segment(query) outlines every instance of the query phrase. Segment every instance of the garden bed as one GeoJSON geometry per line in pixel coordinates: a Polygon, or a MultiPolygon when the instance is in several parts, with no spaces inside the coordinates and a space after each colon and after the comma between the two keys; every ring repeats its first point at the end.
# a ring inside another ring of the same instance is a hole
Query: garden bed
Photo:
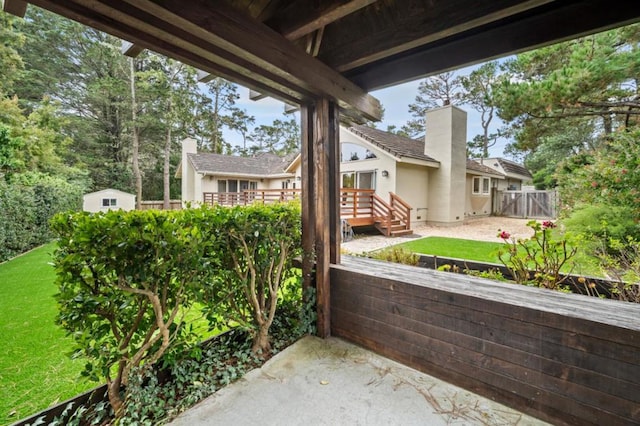
{"type": "MultiPolygon", "coordinates": [[[[456,273],[482,275],[497,271],[506,280],[514,280],[511,271],[502,264],[488,263],[462,259],[438,256],[420,254],[417,266],[430,269],[438,269],[456,273]]],[[[618,286],[617,282],[599,278],[568,274],[561,274],[562,278],[566,277],[566,280],[562,283],[567,285],[572,293],[608,298],[616,298],[612,289],[618,286]]]]}

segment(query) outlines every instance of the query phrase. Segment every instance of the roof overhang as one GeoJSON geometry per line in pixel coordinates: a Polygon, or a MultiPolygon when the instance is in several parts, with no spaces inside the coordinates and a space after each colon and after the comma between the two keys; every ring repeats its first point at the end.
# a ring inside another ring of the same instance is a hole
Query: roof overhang
{"type": "Polygon", "coordinates": [[[426,0],[331,0],[322,2],[271,0],[182,1],[175,0],[4,0],[3,10],[23,16],[28,2],[111,34],[134,44],[127,51],[134,54],[142,48],[150,49],[293,105],[309,104],[322,97],[337,102],[343,114],[358,122],[381,119],[380,103],[366,92],[422,77],[634,22],[640,21],[640,1],[613,2],[606,0],[498,0],[479,2],[475,0],[430,1],[426,0]]]}
{"type": "Polygon", "coordinates": [[[195,171],[199,174],[203,176],[209,176],[223,178],[250,179],[280,179],[296,177],[294,173],[290,173],[268,174],[269,175],[261,174],[257,174],[235,173],[229,172],[199,171],[195,171]]]}

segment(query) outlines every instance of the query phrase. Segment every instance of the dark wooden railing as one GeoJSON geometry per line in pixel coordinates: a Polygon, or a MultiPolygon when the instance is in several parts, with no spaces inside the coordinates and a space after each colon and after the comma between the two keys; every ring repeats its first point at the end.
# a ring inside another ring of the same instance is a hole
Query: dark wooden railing
{"type": "Polygon", "coordinates": [[[331,334],[351,341],[392,359],[557,425],[640,425],[640,305],[491,281],[479,278],[347,256],[343,256],[341,265],[332,265],[330,279],[331,334]]]}

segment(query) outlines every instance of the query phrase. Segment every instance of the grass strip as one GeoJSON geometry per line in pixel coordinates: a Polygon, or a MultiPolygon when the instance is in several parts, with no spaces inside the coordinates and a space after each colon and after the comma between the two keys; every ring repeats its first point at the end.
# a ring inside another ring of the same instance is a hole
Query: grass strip
{"type": "Polygon", "coordinates": [[[54,322],[57,311],[56,303],[53,296],[56,292],[54,269],[50,263],[55,244],[49,243],[0,265],[0,335],[3,339],[3,349],[0,353],[0,425],[9,424],[43,409],[51,405],[74,396],[95,386],[97,384],[78,378],[84,364],[82,360],[71,360],[67,355],[73,347],[73,342],[54,322]]]}

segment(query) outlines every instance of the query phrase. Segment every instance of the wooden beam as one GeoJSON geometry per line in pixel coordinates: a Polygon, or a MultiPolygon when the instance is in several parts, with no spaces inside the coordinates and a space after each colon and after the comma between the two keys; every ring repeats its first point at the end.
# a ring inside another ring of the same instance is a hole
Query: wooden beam
{"type": "Polygon", "coordinates": [[[574,2],[560,2],[548,5],[544,13],[528,14],[499,26],[488,28],[481,32],[470,34],[466,37],[455,38],[446,43],[441,43],[428,48],[418,49],[407,55],[402,55],[344,73],[346,76],[367,90],[373,90],[485,61],[491,59],[528,50],[634,22],[640,21],[640,2],[622,2],[613,9],[609,0],[585,0],[574,2]]]}
{"type": "Polygon", "coordinates": [[[126,41],[122,41],[121,53],[126,56],[134,58],[135,58],[145,49],[140,46],[130,42],[126,41]]]}
{"type": "Polygon", "coordinates": [[[290,114],[300,110],[300,107],[293,105],[285,103],[284,106],[284,113],[286,114],[290,114]]]}
{"type": "MultiPolygon", "coordinates": [[[[313,95],[299,88],[291,88],[291,82],[269,74],[247,61],[243,61],[215,47],[205,43],[195,46],[165,31],[159,29],[150,23],[111,9],[106,5],[95,2],[89,2],[89,8],[70,0],[30,0],[33,4],[86,25],[111,34],[119,38],[129,40],[134,43],[202,70],[261,92],[285,102],[298,103],[306,99],[312,99],[313,95]],[[220,57],[217,53],[227,56],[220,57]],[[117,18],[124,18],[120,22],[117,18]],[[150,34],[144,30],[151,30],[150,34]]],[[[118,4],[122,7],[122,2],[113,2],[118,4]]],[[[151,22],[153,17],[147,17],[151,22]]]]}
{"type": "Polygon", "coordinates": [[[249,99],[253,101],[257,101],[263,99],[267,97],[266,95],[260,92],[254,90],[250,90],[249,95],[249,99]]]}
{"type": "MultiPolygon", "coordinates": [[[[213,5],[205,0],[196,0],[189,2],[189,7],[185,7],[182,0],[126,0],[114,3],[113,7],[122,9],[119,5],[126,2],[137,9],[125,9],[129,15],[137,15],[143,22],[151,16],[157,20],[154,26],[171,31],[182,30],[189,35],[183,39],[197,38],[204,41],[235,56],[234,62],[242,62],[251,64],[272,78],[276,76],[288,82],[293,86],[313,93],[315,98],[326,97],[336,100],[341,108],[361,113],[363,118],[377,121],[381,119],[382,110],[378,101],[325,64],[310,56],[264,24],[246,17],[232,7],[222,2],[213,5]]],[[[95,4],[94,0],[77,0],[84,2],[95,4]]]]}
{"type": "Polygon", "coordinates": [[[326,29],[322,49],[318,56],[322,60],[341,72],[358,67],[465,32],[535,8],[555,0],[496,0],[488,2],[475,2],[471,8],[467,0],[451,0],[443,2],[417,2],[409,0],[398,0],[375,12],[365,9],[344,19],[339,26],[332,26],[326,29]]]}
{"type": "Polygon", "coordinates": [[[304,36],[322,28],[377,1],[378,0],[337,0],[317,2],[311,2],[307,0],[299,0],[290,3],[285,9],[278,12],[276,16],[265,23],[277,31],[289,40],[296,40],[304,36]]]}
{"type": "Polygon", "coordinates": [[[205,71],[199,70],[197,70],[196,77],[198,82],[203,83],[207,83],[217,77],[213,74],[205,71]]]}
{"type": "Polygon", "coordinates": [[[21,18],[25,16],[28,3],[22,0],[4,0],[3,7],[3,11],[21,18]]]}

